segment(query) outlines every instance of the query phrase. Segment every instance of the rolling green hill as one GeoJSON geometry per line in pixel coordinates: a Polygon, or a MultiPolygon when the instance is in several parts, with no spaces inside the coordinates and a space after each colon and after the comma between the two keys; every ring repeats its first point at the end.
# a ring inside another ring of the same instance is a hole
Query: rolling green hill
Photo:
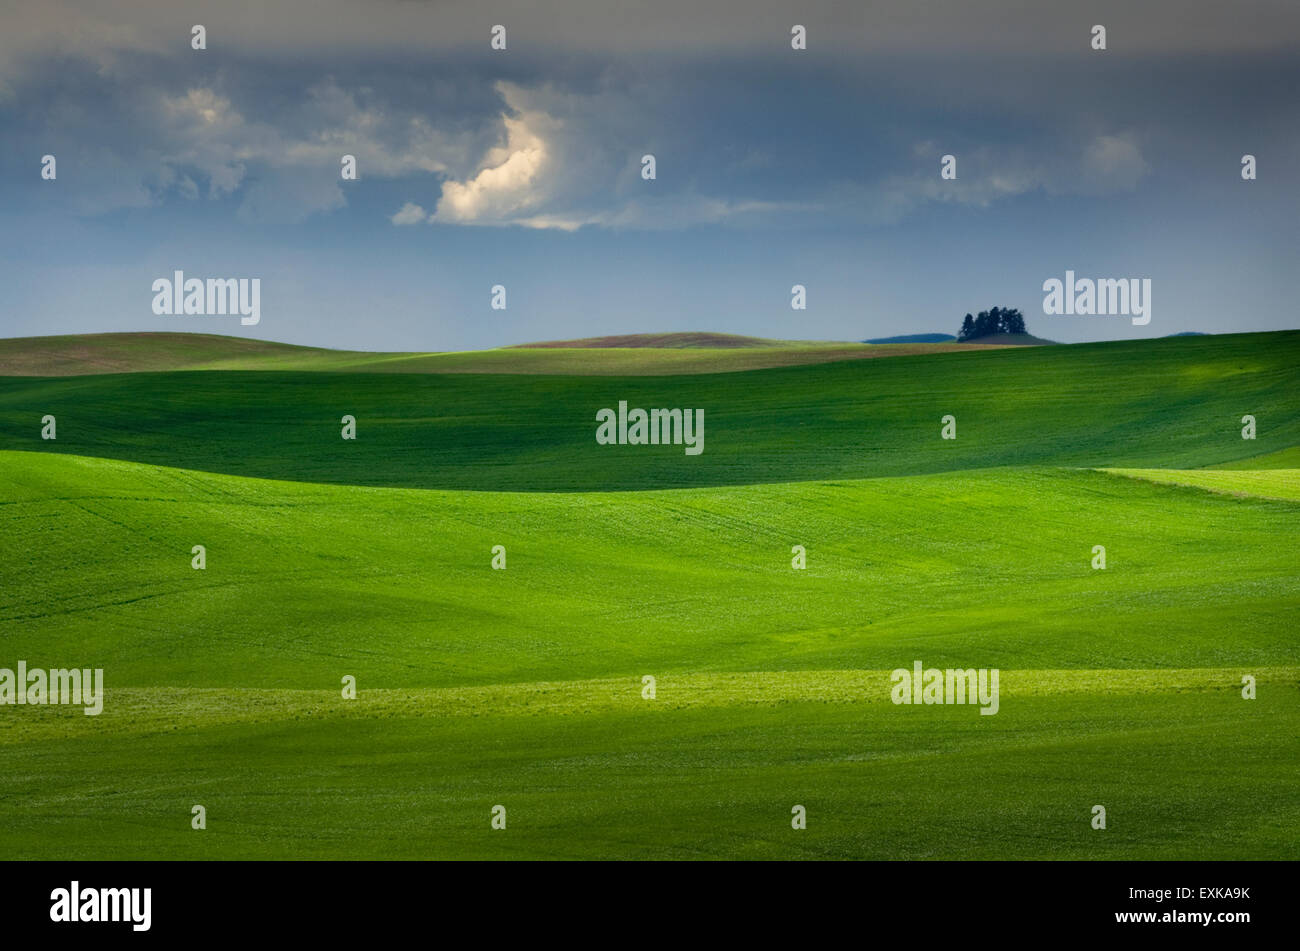
{"type": "Polygon", "coordinates": [[[38,665],[102,665],[111,686],[100,718],[60,707],[0,718],[0,847],[13,856],[327,857],[1158,857],[1207,855],[1294,857],[1299,669],[1300,577],[1293,553],[1300,503],[1227,496],[1087,471],[1007,470],[847,482],[576,495],[422,491],[262,481],[50,454],[0,452],[4,655],[38,665]],[[962,707],[908,708],[888,703],[888,670],[912,663],[1002,668],[1006,691],[996,718],[962,707]],[[1117,831],[1090,838],[1086,817],[1093,802],[1108,803],[1117,831]],[[807,804],[816,834],[790,839],[790,804],[807,804]],[[507,803],[514,832],[494,839],[486,818],[493,804],[507,803]],[[188,830],[190,803],[208,807],[212,832],[188,830]],[[1259,678],[1261,698],[1251,704],[1237,695],[1243,672],[1259,678]],[[807,545],[808,570],[790,570],[790,546],[807,545]],[[1108,545],[1107,571],[1089,568],[1094,543],[1108,545]],[[342,701],[338,683],[357,676],[360,699],[342,701]],[[659,677],[656,700],[641,699],[641,675],[659,677]],[[507,570],[490,569],[491,545],[507,547],[507,570]],[[191,545],[207,546],[207,569],[190,568],[191,545]]]}
{"type": "Polygon", "coordinates": [[[918,355],[699,375],[621,376],[322,371],[338,355],[298,355],[315,369],[209,370],[0,377],[0,667],[103,667],[108,688],[101,716],[76,707],[0,706],[0,853],[17,858],[1296,858],[1300,814],[1300,630],[1299,332],[918,355]],[[705,407],[705,450],[596,445],[594,411],[623,399],[645,407],[705,407]],[[890,670],[924,665],[1001,670],[1000,711],[890,703],[890,670]],[[338,438],[343,413],[358,417],[358,440],[338,438]],[[940,440],[940,416],[957,416],[958,439],[940,440]],[[39,439],[44,414],[57,415],[58,440],[39,439]],[[190,829],[192,804],[208,809],[208,830],[190,829]],[[508,807],[508,830],[489,828],[494,804],[508,807]],[[1107,806],[1108,830],[1089,827],[1093,804],[1107,806]],[[808,829],[791,830],[792,805],[808,807],[808,829]],[[791,570],[792,546],[806,546],[807,570],[791,570]],[[1245,413],[1257,417],[1258,439],[1240,438],[1245,413]],[[344,676],[357,677],[357,700],[340,696],[344,676]],[[1257,700],[1242,698],[1243,675],[1257,679],[1257,700]],[[206,547],[205,570],[191,568],[192,546],[206,547]],[[506,571],[491,568],[494,545],[506,548],[506,571]]]}
{"type": "Polygon", "coordinates": [[[250,480],[39,453],[3,453],[2,494],[10,565],[21,552],[28,566],[5,586],[6,649],[31,656],[79,645],[110,662],[120,684],[326,687],[336,679],[320,657],[363,659],[376,686],[430,686],[631,676],[642,668],[664,671],[893,668],[900,651],[952,664],[973,653],[1007,667],[1215,667],[1230,664],[1300,664],[1300,644],[1283,632],[1300,626],[1300,557],[1278,557],[1300,527],[1295,503],[1183,490],[1086,470],[997,470],[893,479],[625,493],[551,494],[411,491],[250,480]],[[1088,567],[1093,544],[1106,544],[1111,565],[1104,574],[1088,567]],[[490,549],[499,543],[510,553],[507,572],[489,570],[490,549]],[[193,572],[189,552],[196,543],[208,547],[209,568],[193,572]],[[807,546],[811,568],[792,572],[790,549],[807,546]],[[1258,592],[1245,607],[1236,594],[1244,584],[1258,592]],[[1233,572],[1216,581],[1212,567],[1226,562],[1233,572]],[[271,612],[240,613],[243,604],[266,605],[271,612]],[[1231,624],[1231,646],[1219,639],[1231,624]]]}
{"type": "Polygon", "coordinates": [[[621,378],[431,374],[400,376],[381,374],[219,371],[52,378],[0,378],[0,449],[69,452],[249,476],[378,486],[565,491],[659,488],[874,477],[1017,465],[1197,468],[1232,463],[1299,444],[1300,331],[940,354],[707,375],[621,378]],[[705,450],[700,456],[685,456],[681,446],[603,446],[595,443],[596,411],[624,400],[631,406],[705,409],[705,450]],[[58,440],[40,440],[41,418],[50,413],[58,419],[58,440]],[[1258,439],[1240,439],[1241,417],[1248,412],[1258,419],[1258,439]],[[342,441],[340,421],[345,413],[357,417],[358,439],[342,441]],[[958,439],[940,440],[942,416],[957,417],[958,439]]]}

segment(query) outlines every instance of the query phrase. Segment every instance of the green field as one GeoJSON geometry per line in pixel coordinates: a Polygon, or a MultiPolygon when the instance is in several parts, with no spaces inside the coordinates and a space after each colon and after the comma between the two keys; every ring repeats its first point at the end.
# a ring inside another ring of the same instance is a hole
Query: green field
{"type": "MultiPolygon", "coordinates": [[[[1300,332],[909,355],[690,375],[628,376],[424,372],[399,374],[299,368],[0,376],[0,667],[103,667],[108,686],[103,715],[87,718],[78,707],[0,707],[0,852],[15,858],[1300,858],[1300,464],[1300,332]],[[594,411],[623,399],[635,405],[706,408],[706,450],[596,445],[594,411]],[[889,671],[924,665],[1001,670],[1000,710],[891,704],[889,671]],[[358,417],[357,441],[339,439],[342,414],[358,417]],[[958,439],[940,440],[940,416],[957,416],[958,439]],[[207,807],[208,830],[190,830],[191,805],[207,807]],[[58,440],[40,439],[42,415],[58,417],[58,440]],[[791,829],[792,805],[807,806],[808,829],[791,829]],[[1108,829],[1090,828],[1092,805],[1106,805],[1108,829]],[[792,545],[807,547],[807,570],[791,570],[792,545]],[[1241,439],[1242,415],[1257,417],[1258,439],[1241,439]],[[488,824],[496,803],[508,808],[506,831],[488,824]],[[191,569],[191,546],[206,546],[206,570],[191,569]],[[340,697],[343,676],[357,677],[358,699],[340,697]],[[1258,699],[1241,698],[1242,676],[1257,678],[1258,699]],[[493,545],[506,547],[507,570],[491,569],[493,545]],[[1092,569],[1093,545],[1106,546],[1106,570],[1092,569]],[[655,699],[642,699],[642,676],[657,678],[655,699]]],[[[644,349],[645,364],[683,352],[644,349]]],[[[157,362],[142,339],[138,362],[157,362]]]]}
{"type": "MultiPolygon", "coordinates": [[[[1189,468],[1227,464],[1299,445],[1300,331],[904,356],[724,373],[641,377],[229,370],[52,377],[0,377],[0,448],[66,452],[257,477],[358,485],[525,491],[602,491],[900,476],[1006,466],[1189,468]],[[595,412],[622,400],[640,407],[689,407],[705,409],[705,452],[686,458],[680,447],[597,446],[595,412]],[[58,440],[40,440],[40,420],[48,413],[58,420],[58,440]],[[359,435],[353,443],[340,440],[340,418],[355,416],[359,435]],[[941,418],[951,413],[958,421],[958,439],[940,440],[941,418]],[[1258,439],[1240,439],[1242,415],[1257,416],[1258,439]]],[[[643,361],[683,351],[638,351],[643,361]]]]}

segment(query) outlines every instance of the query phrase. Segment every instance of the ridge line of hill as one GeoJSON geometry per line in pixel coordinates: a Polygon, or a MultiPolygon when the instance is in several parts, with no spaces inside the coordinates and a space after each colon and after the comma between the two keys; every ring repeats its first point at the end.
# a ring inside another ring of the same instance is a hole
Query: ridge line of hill
{"type": "Polygon", "coordinates": [[[781,340],[711,333],[641,334],[534,343],[471,351],[361,351],[332,349],[218,334],[150,331],[0,339],[0,376],[75,376],[111,373],[217,370],[304,370],[326,372],[359,371],[418,373],[511,373],[572,375],[670,375],[680,373],[727,372],[858,359],[934,353],[980,351],[1013,346],[1034,346],[1051,343],[1037,338],[1014,339],[1004,336],[978,341],[872,343],[781,340]]]}
{"type": "Polygon", "coordinates": [[[0,448],[78,454],[304,482],[558,492],[804,482],[1019,466],[1142,468],[1296,468],[1300,431],[1294,403],[1300,390],[1300,331],[993,350],[980,354],[920,356],[690,375],[537,375],[266,372],[168,372],[49,378],[0,376],[0,448]],[[599,439],[601,415],[622,408],[687,408],[703,422],[696,439],[679,428],[656,443],[599,439]]]}

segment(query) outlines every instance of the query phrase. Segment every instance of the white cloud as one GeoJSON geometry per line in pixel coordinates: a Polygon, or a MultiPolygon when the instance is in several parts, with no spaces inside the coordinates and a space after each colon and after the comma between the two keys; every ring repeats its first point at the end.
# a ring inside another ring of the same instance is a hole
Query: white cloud
{"type": "MultiPolygon", "coordinates": [[[[530,87],[498,82],[497,89],[506,108],[500,117],[500,143],[487,149],[466,176],[445,180],[435,210],[424,219],[437,224],[503,226],[572,231],[587,225],[615,229],[658,230],[734,222],[775,213],[811,210],[805,203],[740,200],[728,200],[697,193],[691,186],[667,181],[646,182],[640,178],[640,157],[646,148],[645,129],[632,118],[641,113],[627,93],[606,88],[596,93],[575,93],[546,84],[530,87]]],[[[389,219],[397,226],[416,223],[424,208],[409,201],[389,219]]]]}
{"type": "Polygon", "coordinates": [[[406,202],[399,211],[390,217],[390,221],[395,225],[402,226],[417,224],[427,220],[428,214],[422,206],[411,202],[406,202]]]}
{"type": "Polygon", "coordinates": [[[549,155],[547,145],[536,129],[540,125],[554,124],[550,117],[537,113],[525,113],[516,118],[503,116],[507,144],[489,151],[477,175],[466,181],[447,180],[443,185],[442,194],[431,220],[452,223],[508,223],[519,220],[523,213],[544,203],[554,179],[553,173],[547,168],[549,155]]]}

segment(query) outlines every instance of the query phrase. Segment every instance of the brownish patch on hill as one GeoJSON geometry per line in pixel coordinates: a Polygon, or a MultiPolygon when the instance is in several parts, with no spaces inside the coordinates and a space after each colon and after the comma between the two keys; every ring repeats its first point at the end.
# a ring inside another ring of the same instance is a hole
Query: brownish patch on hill
{"type": "Polygon", "coordinates": [[[656,334],[650,333],[615,335],[556,341],[537,342],[515,345],[507,349],[615,348],[639,349],[644,348],[667,349],[727,349],[775,347],[788,342],[742,335],[706,332],[674,332],[656,334]]]}

